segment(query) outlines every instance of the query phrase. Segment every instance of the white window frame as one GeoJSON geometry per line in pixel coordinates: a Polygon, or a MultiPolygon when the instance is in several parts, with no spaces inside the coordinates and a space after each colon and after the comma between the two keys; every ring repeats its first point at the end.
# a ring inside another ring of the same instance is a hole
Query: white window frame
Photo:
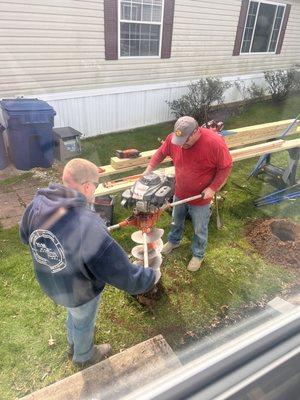
{"type": "Polygon", "coordinates": [[[250,0],[248,6],[246,18],[244,26],[243,35],[239,53],[241,56],[260,55],[269,55],[276,54],[277,47],[278,45],[278,41],[282,30],[282,26],[286,10],[286,4],[269,1],[250,0]],[[275,21],[277,13],[278,8],[279,6],[284,7],[283,14],[276,43],[274,52],[266,51],[268,52],[252,52],[251,50],[256,27],[257,19],[259,13],[260,5],[262,4],[267,4],[274,5],[276,6],[275,15],[273,22],[272,29],[268,45],[268,49],[270,46],[270,44],[274,28],[275,21]],[[251,41],[249,49],[249,52],[242,52],[242,48],[243,46],[245,33],[246,29],[246,25],[248,17],[251,1],[254,2],[258,3],[257,13],[256,14],[251,41]]]}
{"type": "Polygon", "coordinates": [[[163,31],[164,11],[164,6],[165,0],[162,0],[162,5],[161,22],[138,21],[137,21],[121,19],[121,1],[123,0],[118,0],[118,59],[143,59],[141,58],[150,59],[154,59],[161,58],[161,54],[162,38],[163,31]],[[153,25],[159,25],[160,27],[159,51],[159,54],[155,56],[121,56],[121,30],[120,28],[121,22],[132,23],[142,24],[153,25]]]}

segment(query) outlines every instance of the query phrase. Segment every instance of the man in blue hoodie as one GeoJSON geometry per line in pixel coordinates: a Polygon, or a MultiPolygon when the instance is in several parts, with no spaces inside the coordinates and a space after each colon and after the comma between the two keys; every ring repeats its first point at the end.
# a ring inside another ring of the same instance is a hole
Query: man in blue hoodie
{"type": "Polygon", "coordinates": [[[66,164],[63,173],[63,185],[57,184],[50,184],[48,188],[39,189],[33,200],[27,207],[21,220],[20,231],[22,241],[29,246],[33,261],[36,278],[43,291],[56,303],[63,306],[67,309],[67,337],[74,363],[80,365],[97,363],[111,351],[110,344],[94,345],[93,340],[96,317],[101,295],[106,283],[134,295],[146,292],[151,289],[160,277],[160,271],[155,271],[150,268],[145,268],[132,264],[124,251],[109,234],[105,225],[101,218],[90,209],[89,204],[93,202],[95,190],[98,184],[98,168],[92,163],[83,159],[73,159],[66,164]]]}

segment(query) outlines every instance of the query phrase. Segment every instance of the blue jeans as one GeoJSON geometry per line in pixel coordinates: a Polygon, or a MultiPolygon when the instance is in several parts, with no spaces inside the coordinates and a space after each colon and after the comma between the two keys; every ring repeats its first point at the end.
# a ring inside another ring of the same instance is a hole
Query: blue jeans
{"type": "Polygon", "coordinates": [[[67,334],[67,339],[70,346],[74,345],[73,362],[85,362],[89,360],[93,353],[94,341],[93,343],[95,324],[96,318],[101,296],[100,293],[98,296],[83,305],[73,308],[67,308],[67,318],[66,322],[67,334]]]}
{"type": "MultiPolygon", "coordinates": [[[[211,209],[210,204],[202,206],[194,206],[186,203],[184,204],[178,205],[173,208],[171,230],[168,236],[168,241],[173,244],[179,244],[182,238],[184,229],[184,225],[187,213],[189,213],[191,217],[194,231],[194,235],[192,245],[192,250],[193,256],[200,259],[204,258],[205,251],[207,243],[208,235],[208,226],[211,214],[211,209]]],[[[175,195],[174,197],[174,202],[179,200],[175,195]]]]}

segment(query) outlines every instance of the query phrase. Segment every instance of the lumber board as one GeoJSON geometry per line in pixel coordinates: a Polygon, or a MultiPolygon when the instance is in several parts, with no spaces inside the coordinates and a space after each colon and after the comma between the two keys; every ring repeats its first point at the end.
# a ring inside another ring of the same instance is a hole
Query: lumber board
{"type": "Polygon", "coordinates": [[[103,361],[68,377],[51,385],[37,391],[22,398],[22,400],[65,400],[98,399],[107,400],[116,398],[120,399],[137,388],[154,380],[180,367],[181,363],[162,335],[158,335],[150,339],[134,346],[103,361]]]}
{"type": "MultiPolygon", "coordinates": [[[[230,131],[234,133],[228,136],[224,137],[225,141],[227,145],[230,149],[235,147],[248,145],[253,144],[271,139],[279,138],[279,137],[283,132],[294,120],[293,119],[289,120],[286,120],[269,123],[262,124],[240,128],[230,131]]],[[[299,134],[300,132],[299,122],[285,135],[288,136],[296,134],[297,129],[299,134]]]]}
{"type": "MultiPolygon", "coordinates": [[[[115,168],[116,169],[122,169],[124,168],[137,166],[143,164],[147,164],[150,160],[152,156],[155,152],[157,150],[150,150],[148,151],[142,152],[140,156],[136,158],[128,159],[120,159],[117,157],[112,157],[111,160],[111,166],[115,168]]],[[[165,162],[169,162],[172,160],[168,157],[163,161],[165,162]]]]}
{"type": "MultiPolygon", "coordinates": [[[[239,149],[229,150],[232,157],[234,162],[243,160],[258,156],[269,153],[273,153],[286,150],[293,148],[300,147],[300,138],[286,141],[281,139],[274,141],[255,145],[251,146],[247,146],[239,149]]],[[[101,183],[95,191],[95,195],[98,196],[116,193],[124,190],[132,186],[133,182],[131,181],[124,181],[112,187],[108,188],[104,187],[101,183]]],[[[164,174],[174,173],[174,166],[166,168],[161,168],[155,171],[157,173],[166,173],[164,174]]]]}
{"type": "MultiPolygon", "coordinates": [[[[235,147],[242,146],[249,144],[253,144],[271,139],[278,138],[284,130],[294,120],[284,120],[270,123],[262,124],[231,130],[229,135],[224,137],[225,142],[230,149],[235,147]]],[[[140,157],[132,159],[120,159],[116,157],[111,157],[111,166],[116,170],[124,170],[133,167],[147,165],[156,150],[149,150],[141,153],[140,157]]],[[[298,133],[300,133],[299,121],[292,130],[288,132],[287,136],[298,133]]],[[[170,158],[166,158],[163,162],[170,162],[170,158]]]]}

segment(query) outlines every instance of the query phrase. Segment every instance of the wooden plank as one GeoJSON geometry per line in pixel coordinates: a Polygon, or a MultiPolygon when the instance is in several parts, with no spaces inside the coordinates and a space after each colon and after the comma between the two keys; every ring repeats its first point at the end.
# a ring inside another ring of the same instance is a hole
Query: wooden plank
{"type": "MultiPolygon", "coordinates": [[[[129,167],[137,166],[143,164],[147,164],[150,160],[152,156],[155,152],[157,150],[151,150],[143,152],[142,152],[140,156],[136,158],[128,159],[129,158],[123,159],[121,159],[117,157],[112,157],[111,160],[111,166],[116,169],[121,169],[129,167]]],[[[163,161],[165,162],[169,162],[172,160],[168,157],[163,161]]]]}
{"type": "MultiPolygon", "coordinates": [[[[282,140],[277,140],[272,142],[259,144],[257,145],[244,147],[239,149],[231,150],[230,153],[233,159],[233,161],[238,161],[257,156],[272,152],[279,151],[284,147],[287,142],[281,139],[282,140]]],[[[300,139],[295,139],[299,141],[298,142],[296,142],[300,144],[300,139]]]]}
{"type": "MultiPolygon", "coordinates": [[[[232,130],[230,135],[224,137],[226,143],[229,148],[233,148],[239,146],[244,146],[248,144],[253,144],[271,139],[278,138],[279,136],[284,130],[293,120],[284,120],[271,123],[261,124],[232,130]]],[[[147,165],[156,150],[151,150],[144,152],[142,152],[140,157],[133,159],[120,159],[116,157],[111,157],[111,165],[114,171],[122,169],[123,170],[142,165],[147,165]]],[[[299,121],[297,125],[287,135],[287,136],[300,133],[299,121]]],[[[163,162],[170,162],[170,158],[166,158],[163,162]]],[[[106,170],[108,166],[104,166],[106,170]]]]}
{"type": "Polygon", "coordinates": [[[147,384],[165,374],[172,371],[181,366],[180,361],[165,340],[162,335],[158,335],[92,366],[22,398],[22,400],[63,400],[70,399],[74,400],[87,399],[103,399],[122,398],[126,395],[142,385],[147,384]]]}
{"type": "MultiPolygon", "coordinates": [[[[282,140],[282,139],[271,142],[250,146],[244,147],[240,149],[236,149],[229,151],[232,157],[234,162],[239,161],[258,156],[269,153],[273,153],[286,150],[297,147],[300,147],[300,138],[287,141],[282,140]]],[[[124,190],[132,186],[132,181],[125,181],[110,188],[103,187],[103,183],[99,185],[94,194],[97,196],[116,193],[124,190]]],[[[157,173],[166,173],[164,174],[174,173],[174,166],[166,168],[161,168],[155,171],[157,173]]]]}
{"type": "MultiPolygon", "coordinates": [[[[265,141],[271,139],[278,138],[293,120],[284,120],[271,123],[262,124],[236,129],[229,132],[234,132],[234,134],[225,137],[225,141],[228,147],[231,148],[239,146],[243,146],[260,142],[265,141]]],[[[299,121],[292,130],[288,132],[287,136],[295,134],[300,132],[299,121]]]]}

